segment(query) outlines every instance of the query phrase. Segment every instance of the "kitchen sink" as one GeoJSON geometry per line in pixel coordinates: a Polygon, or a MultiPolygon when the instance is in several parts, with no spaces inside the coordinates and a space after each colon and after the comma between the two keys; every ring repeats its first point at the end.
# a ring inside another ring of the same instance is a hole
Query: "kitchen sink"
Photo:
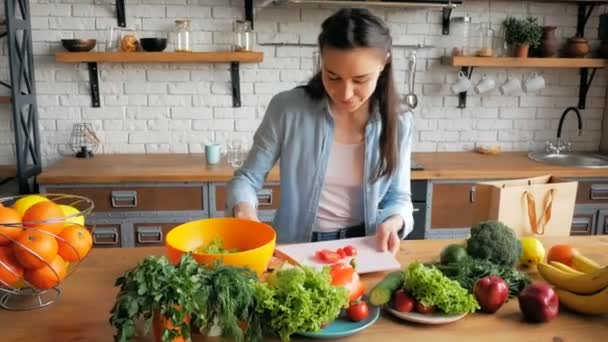
{"type": "Polygon", "coordinates": [[[593,152],[564,152],[558,153],[542,151],[538,152],[530,152],[527,156],[531,159],[543,163],[564,166],[568,166],[588,168],[608,168],[608,156],[604,156],[593,152]]]}

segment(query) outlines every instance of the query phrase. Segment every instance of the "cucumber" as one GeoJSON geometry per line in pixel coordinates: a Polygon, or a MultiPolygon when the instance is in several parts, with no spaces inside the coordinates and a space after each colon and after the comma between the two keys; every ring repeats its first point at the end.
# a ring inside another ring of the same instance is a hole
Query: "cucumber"
{"type": "Polygon", "coordinates": [[[392,296],[394,292],[403,286],[404,280],[404,275],[403,271],[393,271],[384,277],[371,291],[369,295],[369,303],[373,305],[378,306],[386,304],[390,301],[392,296]]]}

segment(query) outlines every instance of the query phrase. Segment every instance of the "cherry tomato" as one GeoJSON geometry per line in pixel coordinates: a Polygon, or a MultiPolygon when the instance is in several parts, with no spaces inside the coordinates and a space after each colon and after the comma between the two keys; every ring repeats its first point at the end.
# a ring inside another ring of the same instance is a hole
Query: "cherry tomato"
{"type": "Polygon", "coordinates": [[[418,302],[416,304],[416,309],[419,313],[424,314],[429,314],[434,312],[435,310],[435,306],[431,305],[432,306],[425,307],[422,303],[418,302]]]}
{"type": "Polygon", "coordinates": [[[355,322],[363,320],[368,317],[368,306],[366,302],[362,301],[359,301],[351,303],[347,310],[347,316],[351,321],[355,321],[355,322]]]}
{"type": "Polygon", "coordinates": [[[341,257],[339,258],[344,258],[348,255],[347,254],[343,248],[338,248],[336,252],[337,252],[337,254],[341,257]]]}
{"type": "Polygon", "coordinates": [[[355,256],[357,255],[357,251],[355,247],[351,245],[348,245],[344,247],[344,252],[345,252],[347,256],[355,256]]]}
{"type": "Polygon", "coordinates": [[[396,291],[394,295],[393,304],[396,310],[400,312],[411,312],[416,304],[416,300],[402,289],[396,291]]]}

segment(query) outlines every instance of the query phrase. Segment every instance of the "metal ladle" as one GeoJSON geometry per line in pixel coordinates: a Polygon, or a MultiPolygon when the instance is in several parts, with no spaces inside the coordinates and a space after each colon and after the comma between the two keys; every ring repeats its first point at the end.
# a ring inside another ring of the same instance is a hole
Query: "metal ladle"
{"type": "Polygon", "coordinates": [[[417,107],[418,101],[417,95],[414,92],[415,73],[416,63],[416,50],[413,50],[409,57],[409,63],[408,84],[409,92],[405,96],[405,102],[407,106],[411,109],[415,109],[417,107]]]}

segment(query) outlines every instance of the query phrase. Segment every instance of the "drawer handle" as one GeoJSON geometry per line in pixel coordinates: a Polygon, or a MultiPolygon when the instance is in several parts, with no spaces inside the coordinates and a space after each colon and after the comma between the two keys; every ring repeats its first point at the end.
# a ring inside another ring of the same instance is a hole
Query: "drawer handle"
{"type": "Polygon", "coordinates": [[[608,199],[608,184],[592,184],[590,190],[590,199],[593,200],[604,200],[608,199]]]}
{"type": "Polygon", "coordinates": [[[590,228],[591,224],[590,219],[586,217],[575,217],[573,218],[572,227],[575,228],[584,228],[584,230],[588,230],[590,228]]]}
{"type": "Polygon", "coordinates": [[[140,244],[157,244],[163,242],[163,232],[161,226],[153,226],[149,227],[137,227],[137,242],[140,244]]]}
{"type": "Polygon", "coordinates": [[[261,206],[271,206],[273,203],[273,190],[271,189],[262,189],[257,193],[258,205],[261,206]]]}
{"type": "Polygon", "coordinates": [[[472,204],[473,203],[476,201],[476,187],[474,186],[472,186],[470,191],[469,194],[469,200],[472,204]]]}
{"type": "Polygon", "coordinates": [[[133,208],[137,207],[138,202],[137,197],[137,191],[111,191],[111,203],[113,208],[133,208]]]}
{"type": "Polygon", "coordinates": [[[118,229],[114,227],[103,227],[101,228],[96,228],[93,233],[93,241],[95,245],[119,245],[119,236],[118,229]]]}
{"type": "Polygon", "coordinates": [[[413,211],[413,213],[419,212],[420,210],[420,208],[414,208],[413,211]]]}

